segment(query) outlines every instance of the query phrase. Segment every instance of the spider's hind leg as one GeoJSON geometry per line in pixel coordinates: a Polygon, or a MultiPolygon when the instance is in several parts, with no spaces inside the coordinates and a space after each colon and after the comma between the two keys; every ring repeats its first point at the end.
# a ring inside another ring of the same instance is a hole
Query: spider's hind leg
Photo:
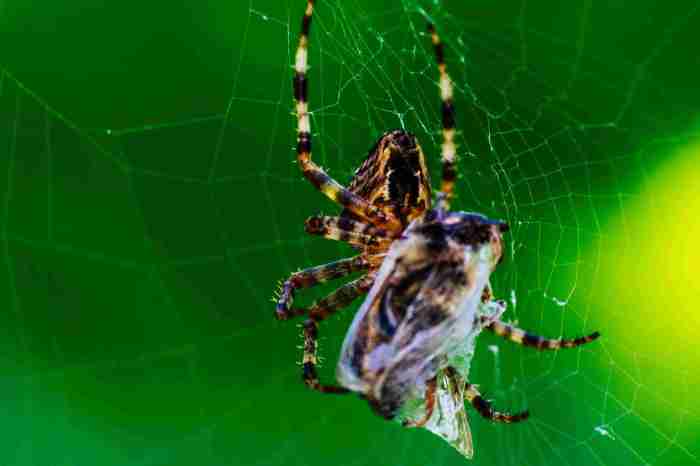
{"type": "Polygon", "coordinates": [[[316,368],[317,362],[316,349],[317,351],[318,328],[318,322],[312,319],[308,319],[303,323],[304,347],[304,352],[302,364],[303,370],[302,375],[302,379],[306,386],[312,389],[325,393],[340,394],[344,394],[350,392],[346,388],[334,385],[324,385],[319,382],[318,374],[316,368]]]}
{"type": "MultiPolygon", "coordinates": [[[[509,324],[507,324],[499,320],[502,312],[493,317],[481,317],[480,322],[484,329],[488,330],[499,336],[518,344],[528,347],[532,347],[541,350],[556,350],[562,348],[573,348],[594,341],[600,336],[600,332],[594,332],[589,335],[572,339],[552,339],[533,334],[509,324]]],[[[505,304],[502,300],[494,301],[493,292],[489,283],[483,290],[481,299],[482,303],[499,302],[503,303],[503,310],[505,310],[505,304]]]]}
{"type": "Polygon", "coordinates": [[[485,326],[486,329],[496,334],[513,342],[524,346],[531,347],[541,350],[555,350],[563,348],[572,348],[594,341],[600,336],[600,332],[595,332],[589,335],[572,339],[551,339],[530,333],[506,323],[499,321],[494,321],[485,326]]]}
{"type": "Polygon", "coordinates": [[[284,320],[305,314],[305,310],[290,308],[294,298],[294,294],[297,289],[308,288],[327,281],[345,276],[357,271],[366,270],[370,265],[368,261],[361,256],[355,256],[297,272],[293,274],[281,285],[275,313],[277,320],[284,320]]]}
{"type": "Polygon", "coordinates": [[[349,393],[348,389],[337,386],[320,384],[316,368],[317,362],[318,323],[341,309],[348,306],[355,299],[368,291],[373,282],[374,276],[366,275],[358,279],[346,284],[314,304],[309,311],[310,318],[305,321],[303,325],[304,343],[303,366],[302,379],[309,388],[326,393],[349,393]]]}
{"type": "Polygon", "coordinates": [[[387,231],[372,225],[360,222],[344,217],[316,216],[311,216],[305,222],[305,229],[307,233],[321,236],[325,238],[345,242],[353,246],[365,248],[387,248],[391,242],[391,238],[387,231]]]}
{"type": "Polygon", "coordinates": [[[526,410],[515,414],[503,413],[495,410],[489,401],[482,397],[475,385],[467,383],[465,389],[465,397],[481,416],[494,422],[509,423],[513,423],[523,421],[529,417],[529,411],[526,410]]]}

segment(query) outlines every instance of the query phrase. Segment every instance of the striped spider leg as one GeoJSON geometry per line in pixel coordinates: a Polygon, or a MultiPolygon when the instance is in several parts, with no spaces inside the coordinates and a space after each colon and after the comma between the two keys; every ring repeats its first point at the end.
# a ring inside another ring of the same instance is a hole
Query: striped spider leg
{"type": "Polygon", "coordinates": [[[305,229],[310,234],[345,242],[360,252],[358,256],[303,270],[293,274],[281,285],[275,313],[277,319],[282,320],[307,315],[304,327],[303,381],[310,388],[327,393],[343,393],[348,391],[339,387],[320,384],[316,371],[316,353],[318,333],[318,323],[333,313],[351,304],[353,300],[367,292],[391,242],[400,235],[407,224],[427,209],[430,203],[430,187],[423,153],[412,135],[400,130],[387,132],[376,142],[346,188],[331,178],[311,160],[311,133],[307,99],[308,95],[307,62],[309,35],[313,10],[313,0],[308,0],[302,21],[300,37],[295,58],[293,85],[297,120],[297,161],[305,177],[320,191],[343,207],[339,216],[318,216],[307,219],[305,229]],[[308,309],[291,307],[296,291],[350,275],[356,272],[365,272],[363,276],[347,284],[315,303],[308,309]]]}
{"type": "MultiPolygon", "coordinates": [[[[574,348],[593,341],[600,337],[600,333],[596,331],[588,335],[571,339],[552,339],[533,334],[524,330],[504,322],[499,319],[489,319],[481,317],[481,323],[485,329],[490,331],[495,334],[510,341],[523,346],[530,347],[540,350],[556,350],[564,348],[574,348]]],[[[493,294],[489,285],[486,286],[482,295],[482,302],[487,303],[493,300],[493,294]]]]}
{"type": "Polygon", "coordinates": [[[311,152],[312,135],[308,107],[308,82],[306,74],[308,66],[308,39],[310,30],[314,4],[313,0],[308,0],[302,23],[298,46],[295,58],[293,85],[293,91],[296,104],[297,128],[297,161],[304,176],[320,191],[330,199],[343,206],[350,212],[368,222],[378,225],[383,225],[393,229],[398,227],[395,220],[357,194],[344,187],[325,173],[319,166],[312,161],[311,152]]]}

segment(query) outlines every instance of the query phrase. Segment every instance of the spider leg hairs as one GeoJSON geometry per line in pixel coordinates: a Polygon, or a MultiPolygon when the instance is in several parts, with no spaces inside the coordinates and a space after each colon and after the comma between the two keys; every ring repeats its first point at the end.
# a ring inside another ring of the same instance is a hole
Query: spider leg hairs
{"type": "Polygon", "coordinates": [[[441,182],[434,204],[424,153],[415,136],[401,129],[384,132],[345,188],[313,162],[311,152],[311,131],[308,105],[307,54],[314,2],[307,0],[295,59],[293,85],[297,123],[297,161],[307,181],[343,208],[338,216],[317,216],[306,219],[306,233],[348,243],[358,255],[293,273],[280,287],[274,316],[281,321],[305,315],[302,381],[310,388],[324,393],[343,394],[354,392],[365,398],[374,412],[383,418],[400,422],[407,427],[423,427],[444,438],[468,459],[473,456],[472,440],[464,403],[468,403],[482,416],[495,422],[511,423],[527,419],[528,411],[512,414],[496,411],[469,381],[469,371],[477,336],[485,329],[517,344],[545,350],[576,347],[599,338],[599,332],[573,339],[550,339],[535,335],[500,321],[506,303],[493,297],[488,279],[503,257],[503,234],[509,230],[507,224],[480,214],[449,210],[456,177],[455,115],[452,99],[452,84],[445,65],[443,46],[433,24],[428,25],[438,67],[442,117],[441,182]],[[340,385],[321,384],[317,371],[317,341],[320,322],[367,294],[346,335],[335,374],[340,385]],[[292,308],[295,291],[362,271],[363,276],[344,285],[307,308],[292,308]]]}

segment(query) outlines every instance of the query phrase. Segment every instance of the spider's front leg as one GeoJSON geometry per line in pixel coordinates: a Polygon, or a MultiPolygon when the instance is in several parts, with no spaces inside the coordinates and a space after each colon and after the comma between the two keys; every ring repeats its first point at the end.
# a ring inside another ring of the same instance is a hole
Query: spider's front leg
{"type": "Polygon", "coordinates": [[[316,368],[317,358],[318,323],[337,311],[350,305],[354,299],[366,293],[371,287],[374,280],[373,274],[369,274],[347,284],[315,303],[309,310],[309,318],[303,323],[304,346],[302,379],[309,388],[326,393],[348,393],[347,388],[331,385],[320,384],[316,368]]]}
{"type": "MultiPolygon", "coordinates": [[[[511,423],[522,421],[529,417],[529,411],[526,410],[515,414],[504,413],[494,410],[491,404],[480,394],[475,385],[466,382],[464,395],[471,405],[485,418],[496,422],[511,423]]],[[[445,370],[448,376],[456,380],[460,379],[455,368],[449,365],[445,370]]]]}
{"type": "Polygon", "coordinates": [[[494,422],[511,423],[523,421],[529,417],[529,411],[526,410],[515,414],[502,413],[493,409],[492,404],[482,396],[473,384],[467,383],[465,389],[465,396],[470,403],[477,411],[481,416],[494,422]]]}
{"type": "Polygon", "coordinates": [[[290,308],[294,298],[295,291],[299,289],[308,288],[327,281],[345,276],[357,271],[365,270],[369,268],[370,264],[361,254],[354,257],[348,258],[300,271],[293,274],[281,286],[276,308],[275,315],[278,320],[284,320],[305,314],[305,310],[290,308]]]}
{"type": "Polygon", "coordinates": [[[453,194],[455,181],[457,176],[456,167],[455,120],[455,112],[453,102],[453,86],[445,65],[443,44],[432,23],[428,23],[428,31],[432,42],[440,76],[439,82],[442,120],[442,133],[443,141],[441,147],[442,177],[440,191],[436,204],[438,208],[445,210],[449,209],[449,202],[453,194]]]}

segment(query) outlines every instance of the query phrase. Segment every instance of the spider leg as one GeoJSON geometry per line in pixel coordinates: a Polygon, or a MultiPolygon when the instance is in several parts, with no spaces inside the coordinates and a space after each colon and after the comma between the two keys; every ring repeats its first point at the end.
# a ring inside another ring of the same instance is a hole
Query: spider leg
{"type": "Polygon", "coordinates": [[[345,276],[357,271],[368,269],[370,263],[360,255],[353,257],[340,260],[319,266],[306,269],[292,274],[281,286],[276,308],[275,315],[278,320],[286,320],[293,317],[303,315],[305,311],[302,309],[289,309],[294,299],[295,290],[299,289],[308,288],[327,281],[345,276]]]}
{"type": "Polygon", "coordinates": [[[387,216],[379,209],[371,204],[365,199],[351,192],[329,176],[316,164],[311,160],[311,132],[307,98],[308,94],[308,82],[306,77],[308,57],[308,40],[313,10],[313,0],[307,0],[307,6],[303,17],[298,46],[295,57],[295,72],[293,80],[293,89],[296,106],[297,125],[297,159],[304,176],[320,191],[328,197],[360,217],[378,225],[386,225],[396,230],[400,229],[400,222],[392,217],[387,216]]]}
{"type": "Polygon", "coordinates": [[[367,292],[373,284],[374,278],[374,274],[367,274],[342,286],[323,298],[315,302],[309,309],[309,318],[316,322],[321,322],[339,310],[351,304],[353,300],[367,292]]]}
{"type": "Polygon", "coordinates": [[[443,45],[437,33],[433,24],[429,22],[428,27],[432,42],[440,75],[440,79],[439,83],[441,100],[442,130],[443,141],[441,146],[442,178],[440,190],[442,195],[438,197],[438,207],[446,211],[449,207],[449,201],[452,196],[456,177],[456,168],[455,164],[456,156],[456,146],[454,141],[455,131],[455,113],[453,103],[453,89],[452,82],[447,72],[444,60],[444,52],[443,45]]]}
{"type": "Polygon", "coordinates": [[[348,306],[352,301],[369,290],[374,280],[374,275],[366,275],[358,279],[346,284],[314,304],[309,311],[310,318],[303,323],[304,344],[302,380],[310,388],[321,392],[341,394],[350,392],[347,388],[331,385],[320,384],[316,368],[317,358],[318,323],[341,309],[348,306]]]}
{"type": "Polygon", "coordinates": [[[388,248],[391,242],[391,238],[388,235],[387,231],[377,227],[350,219],[342,217],[318,216],[312,216],[307,219],[305,223],[305,228],[307,233],[321,236],[330,239],[342,241],[362,248],[388,248]]]}
{"type": "MultiPolygon", "coordinates": [[[[591,342],[600,337],[600,333],[596,331],[589,335],[572,339],[551,339],[539,336],[498,320],[499,315],[494,318],[481,317],[480,322],[483,327],[499,336],[521,345],[529,347],[533,347],[540,350],[554,350],[564,348],[573,348],[591,342]]],[[[488,283],[483,291],[481,299],[484,304],[494,299],[493,291],[488,283]]]]}
{"type": "Polygon", "coordinates": [[[430,419],[433,413],[435,405],[435,397],[437,386],[437,377],[434,377],[428,381],[425,394],[425,413],[422,419],[416,421],[408,420],[404,420],[403,425],[406,427],[423,427],[430,419]]]}
{"type": "Polygon", "coordinates": [[[533,347],[540,350],[555,350],[563,348],[573,348],[596,340],[601,335],[597,331],[589,335],[572,339],[551,339],[529,333],[521,329],[497,320],[492,322],[484,327],[486,329],[504,338],[521,345],[529,347],[533,347]]]}
{"type": "Polygon", "coordinates": [[[529,416],[529,411],[526,410],[515,414],[502,413],[493,409],[491,403],[484,398],[481,395],[474,385],[467,383],[465,389],[465,396],[470,403],[477,411],[483,417],[492,421],[506,423],[512,423],[521,421],[527,419],[529,416]]]}

